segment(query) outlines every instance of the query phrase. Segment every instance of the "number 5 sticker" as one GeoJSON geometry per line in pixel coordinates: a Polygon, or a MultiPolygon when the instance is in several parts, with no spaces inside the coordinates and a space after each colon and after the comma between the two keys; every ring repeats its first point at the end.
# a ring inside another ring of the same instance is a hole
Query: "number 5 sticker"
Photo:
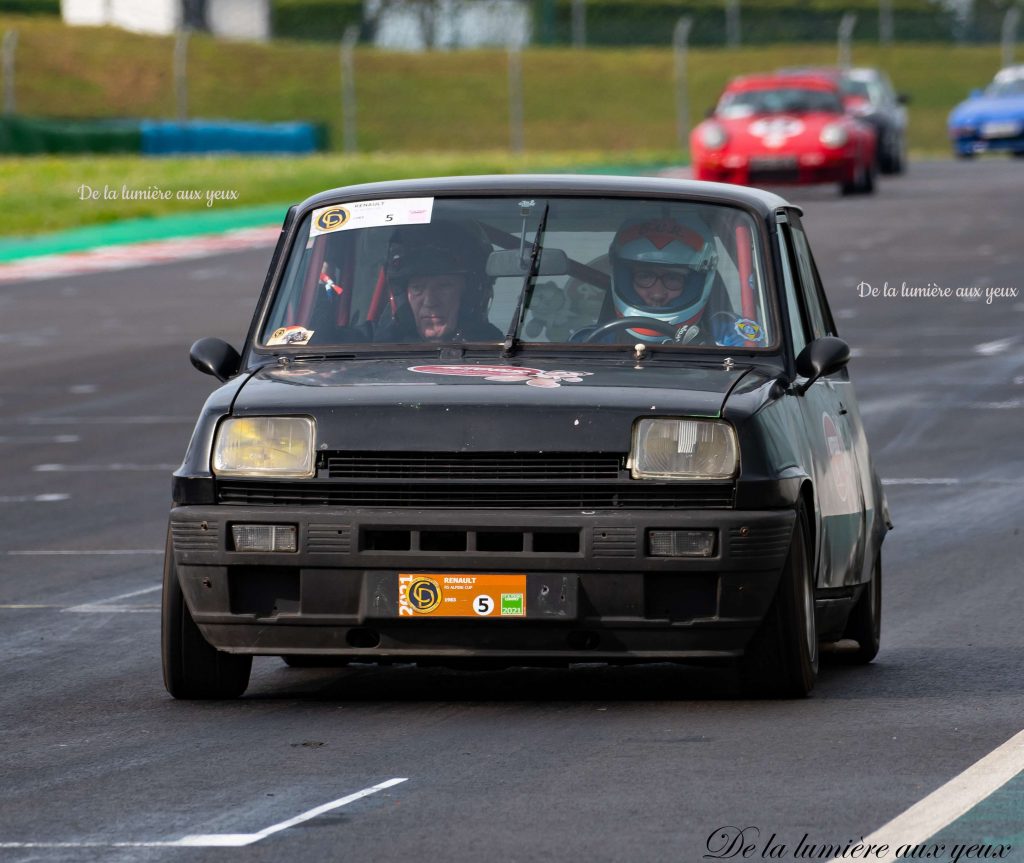
{"type": "Polygon", "coordinates": [[[473,608],[476,614],[482,616],[490,615],[494,608],[494,600],[489,595],[481,594],[474,598],[473,604],[473,608]]]}

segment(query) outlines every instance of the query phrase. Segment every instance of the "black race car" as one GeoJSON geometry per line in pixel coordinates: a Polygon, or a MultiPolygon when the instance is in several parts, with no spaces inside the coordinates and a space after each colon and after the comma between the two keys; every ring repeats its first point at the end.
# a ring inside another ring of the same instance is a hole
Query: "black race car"
{"type": "Polygon", "coordinates": [[[224,382],[208,399],[174,479],[163,588],[162,643],[165,687],[178,698],[233,698],[246,690],[253,655],[279,655],[293,666],[328,661],[531,664],[672,661],[734,664],[745,692],[803,697],[816,681],[820,641],[850,639],[847,659],[868,663],[879,649],[882,541],[890,524],[846,368],[850,349],[838,336],[797,209],[776,195],[729,185],[654,179],[547,176],[435,178],[354,186],[321,193],[289,210],[242,353],[214,337],[193,344],[191,362],[224,382]]]}

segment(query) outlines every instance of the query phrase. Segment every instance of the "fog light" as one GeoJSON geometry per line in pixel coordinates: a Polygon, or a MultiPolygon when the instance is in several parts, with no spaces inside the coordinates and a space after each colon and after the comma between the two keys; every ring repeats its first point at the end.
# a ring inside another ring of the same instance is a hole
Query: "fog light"
{"type": "Polygon", "coordinates": [[[297,528],[292,525],[241,524],[232,526],[232,531],[235,550],[241,552],[295,552],[297,548],[297,528]]]}
{"type": "Polygon", "coordinates": [[[716,534],[716,530],[650,530],[648,534],[650,556],[679,557],[710,557],[714,554],[716,534]]]}

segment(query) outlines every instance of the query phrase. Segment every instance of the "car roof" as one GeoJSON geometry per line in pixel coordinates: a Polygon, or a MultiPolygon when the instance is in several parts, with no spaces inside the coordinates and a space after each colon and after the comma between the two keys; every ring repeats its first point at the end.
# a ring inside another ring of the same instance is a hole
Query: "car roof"
{"type": "Polygon", "coordinates": [[[827,72],[795,72],[755,74],[736,77],[726,86],[726,91],[741,91],[774,87],[791,87],[795,86],[834,91],[838,90],[838,85],[834,75],[827,72]]]}
{"type": "Polygon", "coordinates": [[[995,83],[1002,83],[1024,79],[1024,63],[1006,67],[997,72],[993,79],[995,83]]]}
{"type": "Polygon", "coordinates": [[[341,199],[349,200],[463,194],[476,196],[487,194],[550,197],[559,196],[672,197],[712,203],[734,204],[745,207],[768,219],[780,207],[801,211],[777,194],[754,188],[729,184],[670,178],[627,176],[548,174],[524,174],[520,175],[491,175],[425,178],[387,181],[338,187],[309,197],[298,206],[303,210],[334,203],[341,199]]]}

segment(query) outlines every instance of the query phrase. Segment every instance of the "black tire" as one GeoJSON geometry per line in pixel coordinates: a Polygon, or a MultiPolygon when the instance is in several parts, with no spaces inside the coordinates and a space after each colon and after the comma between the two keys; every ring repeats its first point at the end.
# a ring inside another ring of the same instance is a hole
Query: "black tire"
{"type": "Polygon", "coordinates": [[[864,174],[860,190],[860,193],[865,194],[873,194],[875,190],[876,169],[873,162],[866,170],[864,174]]]}
{"type": "Polygon", "coordinates": [[[887,135],[884,139],[880,139],[877,149],[877,156],[876,160],[879,173],[883,175],[890,175],[898,172],[899,158],[898,151],[891,137],[887,135]]]}
{"type": "Polygon", "coordinates": [[[164,563],[161,620],[161,642],[164,682],[166,690],[174,697],[180,699],[232,699],[241,696],[248,685],[253,657],[246,655],[235,655],[216,650],[205,640],[190,614],[177,576],[170,535],[168,534],[164,563]]]}
{"type": "Polygon", "coordinates": [[[819,655],[814,609],[813,557],[807,515],[802,505],[798,509],[793,536],[776,595],[763,621],[748,645],[739,667],[741,688],[746,695],[757,697],[798,698],[807,696],[813,688],[818,673],[819,655]]]}
{"type": "Polygon", "coordinates": [[[954,149],[954,157],[959,160],[963,160],[967,161],[975,159],[975,153],[967,151],[967,152],[958,149],[954,149]]]}
{"type": "Polygon", "coordinates": [[[842,651],[835,654],[835,659],[841,663],[857,665],[870,663],[877,655],[880,645],[882,602],[882,578],[881,551],[879,550],[873,567],[871,580],[862,592],[848,619],[843,638],[858,641],[857,651],[842,651]]]}
{"type": "Polygon", "coordinates": [[[845,181],[840,184],[840,193],[843,197],[864,193],[870,183],[870,190],[873,190],[873,179],[868,179],[872,169],[860,166],[856,170],[853,177],[850,181],[845,181]]]}

